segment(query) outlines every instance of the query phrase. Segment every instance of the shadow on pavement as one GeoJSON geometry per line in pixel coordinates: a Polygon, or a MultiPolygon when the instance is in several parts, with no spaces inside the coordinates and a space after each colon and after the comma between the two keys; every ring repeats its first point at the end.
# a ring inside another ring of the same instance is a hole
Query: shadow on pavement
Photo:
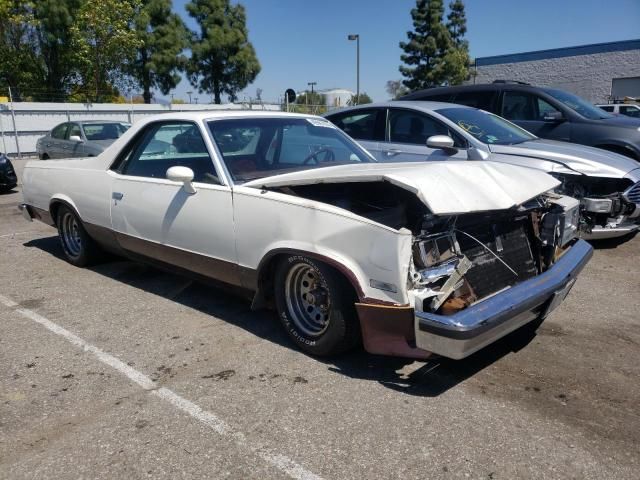
{"type": "Polygon", "coordinates": [[[614,249],[623,244],[633,239],[637,236],[638,232],[633,232],[633,233],[626,235],[622,237],[608,239],[598,240],[591,240],[590,242],[594,249],[599,250],[614,249]]]}
{"type": "MultiPolygon", "coordinates": [[[[499,341],[464,360],[457,361],[436,357],[427,361],[372,355],[361,349],[332,358],[312,358],[326,366],[329,370],[349,377],[376,382],[392,390],[416,396],[435,397],[447,391],[503,357],[524,348],[536,335],[532,330],[525,327],[508,335],[499,341]],[[403,369],[412,370],[406,374],[403,369]]],[[[150,266],[114,257],[113,261],[91,267],[92,271],[130,286],[174,301],[237,326],[259,337],[304,355],[295,348],[278,322],[276,315],[269,311],[250,311],[249,302],[234,289],[218,285],[214,286],[191,281],[184,277],[162,271],[150,266]]],[[[63,251],[56,236],[30,240],[23,246],[40,249],[64,261],[63,251]]]]}

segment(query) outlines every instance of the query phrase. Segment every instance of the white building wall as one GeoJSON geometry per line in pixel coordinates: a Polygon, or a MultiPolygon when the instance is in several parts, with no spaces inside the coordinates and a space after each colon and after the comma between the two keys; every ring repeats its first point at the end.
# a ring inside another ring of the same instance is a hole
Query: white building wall
{"type": "Polygon", "coordinates": [[[640,77],[640,50],[629,50],[625,51],[609,52],[558,58],[480,66],[477,69],[476,83],[489,83],[497,79],[516,80],[526,82],[536,86],[556,87],[576,94],[594,103],[606,103],[611,93],[612,79],[617,78],[640,77]]]}

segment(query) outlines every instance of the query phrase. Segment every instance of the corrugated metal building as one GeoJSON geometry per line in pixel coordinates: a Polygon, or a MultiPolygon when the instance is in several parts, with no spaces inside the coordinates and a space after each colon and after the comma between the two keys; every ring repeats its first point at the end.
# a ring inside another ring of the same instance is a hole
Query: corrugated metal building
{"type": "Polygon", "coordinates": [[[555,87],[572,92],[594,103],[605,103],[612,99],[619,99],[627,96],[640,97],[640,39],[587,45],[478,58],[475,62],[475,73],[470,83],[490,83],[495,79],[524,81],[533,85],[555,87]]]}

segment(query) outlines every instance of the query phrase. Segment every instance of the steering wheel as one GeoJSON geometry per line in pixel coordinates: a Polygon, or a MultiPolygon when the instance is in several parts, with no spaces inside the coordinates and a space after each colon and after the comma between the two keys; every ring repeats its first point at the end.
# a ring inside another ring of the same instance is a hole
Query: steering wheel
{"type": "Polygon", "coordinates": [[[319,149],[312,153],[303,160],[302,164],[307,164],[313,159],[317,165],[321,163],[318,157],[319,154],[324,153],[325,155],[323,161],[330,162],[335,160],[335,154],[330,148],[324,147],[319,149]]]}

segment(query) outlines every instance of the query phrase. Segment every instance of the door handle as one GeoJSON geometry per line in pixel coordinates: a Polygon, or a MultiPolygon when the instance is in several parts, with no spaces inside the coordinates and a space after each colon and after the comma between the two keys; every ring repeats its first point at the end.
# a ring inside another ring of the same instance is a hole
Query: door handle
{"type": "Polygon", "coordinates": [[[124,194],[120,192],[112,192],[112,199],[117,200],[122,200],[124,194]]]}
{"type": "Polygon", "coordinates": [[[388,149],[390,150],[386,150],[385,152],[387,156],[392,156],[397,155],[403,152],[401,151],[403,150],[393,149],[388,149]]]}

